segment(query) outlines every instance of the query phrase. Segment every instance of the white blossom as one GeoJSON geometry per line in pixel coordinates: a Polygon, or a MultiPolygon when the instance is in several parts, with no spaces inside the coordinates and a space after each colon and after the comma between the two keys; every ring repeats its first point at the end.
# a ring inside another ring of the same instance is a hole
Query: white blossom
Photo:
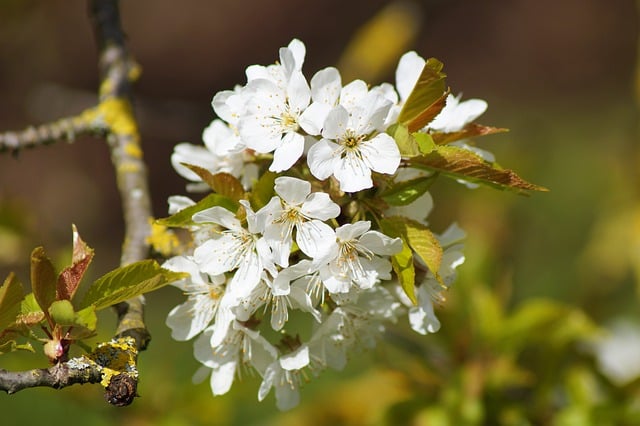
{"type": "Polygon", "coordinates": [[[370,288],[378,281],[384,279],[390,279],[391,263],[387,258],[380,257],[391,255],[400,251],[402,247],[402,241],[398,238],[393,239],[377,231],[369,230],[371,224],[367,221],[360,221],[353,224],[346,224],[336,229],[336,237],[329,249],[317,262],[320,266],[320,277],[327,290],[331,293],[348,293],[353,285],[363,290],[370,288]]]}
{"type": "Polygon", "coordinates": [[[273,250],[275,261],[283,267],[287,267],[293,239],[293,231],[296,231],[295,240],[301,251],[308,256],[313,257],[336,236],[333,229],[323,221],[334,218],[341,212],[339,206],[332,201],[327,193],[319,192],[311,193],[311,183],[291,177],[280,177],[275,180],[275,191],[278,196],[272,198],[270,202],[263,209],[267,216],[264,235],[265,239],[273,250]]]}
{"type": "Polygon", "coordinates": [[[187,301],[171,310],[166,320],[167,324],[172,330],[172,337],[177,340],[189,340],[201,332],[215,319],[215,324],[212,328],[215,341],[219,341],[224,338],[229,324],[234,318],[229,308],[229,297],[226,292],[226,277],[222,275],[211,275],[201,272],[199,265],[190,256],[176,256],[165,262],[162,267],[173,271],[189,273],[190,277],[172,284],[183,290],[188,297],[187,301]]]}
{"type": "Polygon", "coordinates": [[[244,228],[239,220],[229,211],[221,207],[216,206],[196,213],[193,217],[193,221],[197,223],[213,223],[225,228],[218,236],[207,241],[195,249],[194,254],[197,263],[201,265],[202,271],[214,275],[235,271],[228,285],[230,291],[235,295],[242,297],[250,293],[260,280],[263,269],[270,270],[275,276],[275,268],[273,264],[271,252],[266,242],[260,234],[264,229],[264,224],[260,217],[253,212],[247,202],[242,200],[247,216],[248,229],[244,228]]]}
{"type": "Polygon", "coordinates": [[[349,110],[342,105],[335,106],[327,115],[322,132],[322,139],[309,149],[307,160],[311,173],[318,179],[323,180],[333,175],[340,183],[340,189],[346,192],[356,192],[373,186],[371,171],[393,175],[400,162],[400,153],[394,139],[386,133],[377,133],[383,131],[385,126],[384,120],[391,106],[389,101],[377,93],[370,92],[357,101],[355,105],[349,110]]]}

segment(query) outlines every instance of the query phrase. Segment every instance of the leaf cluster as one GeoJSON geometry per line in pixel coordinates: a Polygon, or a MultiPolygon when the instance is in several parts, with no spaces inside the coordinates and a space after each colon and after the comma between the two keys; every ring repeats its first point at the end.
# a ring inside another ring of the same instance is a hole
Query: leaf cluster
{"type": "Polygon", "coordinates": [[[77,292],[94,255],[94,250],[85,244],[74,225],[73,230],[73,247],[71,263],[58,273],[42,246],[35,248],[31,255],[31,284],[32,292],[24,295],[23,286],[13,273],[9,274],[0,289],[0,353],[21,349],[34,351],[29,341],[20,344],[17,340],[22,337],[43,342],[45,354],[53,364],[65,361],[68,357],[69,347],[74,343],[82,344],[82,341],[95,335],[97,327],[97,311],[144,293],[155,290],[169,283],[182,278],[183,274],[173,272],[163,269],[154,260],[147,260],[131,264],[112,271],[99,278],[89,285],[82,298],[76,298],[77,292]],[[44,332],[44,337],[37,335],[39,330],[44,332]]]}

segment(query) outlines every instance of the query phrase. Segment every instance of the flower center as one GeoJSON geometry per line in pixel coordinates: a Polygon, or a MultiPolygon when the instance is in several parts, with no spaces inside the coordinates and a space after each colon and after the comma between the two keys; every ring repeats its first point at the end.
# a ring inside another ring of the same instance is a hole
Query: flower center
{"type": "Polygon", "coordinates": [[[357,148],[360,143],[364,138],[364,136],[355,134],[352,130],[347,130],[342,140],[342,144],[346,149],[353,150],[357,148]]]}
{"type": "Polygon", "coordinates": [[[298,121],[298,114],[294,113],[288,108],[282,114],[279,118],[280,124],[285,131],[293,132],[297,132],[300,128],[298,121]]]}

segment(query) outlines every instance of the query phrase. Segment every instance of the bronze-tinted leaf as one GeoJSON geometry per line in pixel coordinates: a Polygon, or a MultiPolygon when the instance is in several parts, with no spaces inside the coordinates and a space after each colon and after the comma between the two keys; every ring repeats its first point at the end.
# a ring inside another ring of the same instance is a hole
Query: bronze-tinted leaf
{"type": "Polygon", "coordinates": [[[38,304],[43,311],[47,310],[56,297],[57,277],[53,264],[46,255],[43,247],[38,247],[31,253],[31,281],[33,293],[38,304]]]}
{"type": "Polygon", "coordinates": [[[244,189],[238,179],[230,174],[226,173],[221,173],[213,174],[206,169],[195,165],[184,163],[180,163],[195,173],[215,192],[229,198],[234,201],[237,201],[244,198],[244,189]]]}
{"type": "Polygon", "coordinates": [[[446,74],[442,72],[443,64],[435,58],[430,58],[426,62],[421,74],[415,86],[405,102],[398,118],[398,122],[407,126],[411,133],[423,127],[440,112],[443,107],[447,95],[445,81],[446,74]]]}
{"type": "Polygon", "coordinates": [[[477,183],[489,185],[502,189],[510,189],[522,193],[526,190],[539,191],[547,191],[546,188],[527,182],[518,176],[514,171],[502,168],[496,164],[488,162],[476,154],[466,149],[454,146],[436,146],[433,151],[423,156],[411,158],[411,166],[439,172],[443,174],[477,183]]]}
{"type": "Polygon", "coordinates": [[[439,145],[443,145],[460,140],[499,133],[507,132],[509,129],[481,125],[475,123],[467,124],[464,129],[456,132],[446,133],[438,132],[430,133],[435,143],[439,145]]]}
{"type": "Polygon", "coordinates": [[[15,321],[16,317],[20,311],[21,301],[23,298],[23,291],[21,283],[16,278],[14,274],[10,273],[3,284],[0,288],[0,331],[15,321]]]}
{"type": "Polygon", "coordinates": [[[63,269],[58,278],[56,297],[57,300],[71,300],[75,294],[86,271],[94,256],[94,250],[87,245],[81,238],[74,224],[73,226],[73,248],[72,261],[71,265],[63,269]]]}

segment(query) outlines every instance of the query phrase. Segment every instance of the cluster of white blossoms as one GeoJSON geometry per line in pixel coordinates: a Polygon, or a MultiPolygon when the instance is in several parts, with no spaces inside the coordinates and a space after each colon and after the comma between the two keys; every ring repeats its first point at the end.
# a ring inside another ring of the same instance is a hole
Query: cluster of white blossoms
{"type": "MultiPolygon", "coordinates": [[[[204,146],[183,143],[176,146],[171,161],[177,172],[190,181],[188,189],[194,191],[211,188],[203,174],[232,176],[245,192],[234,204],[202,207],[185,196],[170,197],[170,214],[194,209],[188,228],[194,237],[190,249],[164,262],[165,269],[189,273],[189,278],[175,283],[188,298],[168,314],[167,323],[175,340],[195,339],[195,358],[204,365],[197,376],[201,378],[210,373],[210,384],[214,396],[226,393],[242,369],[254,369],[262,379],[258,394],[260,401],[274,388],[278,408],[286,410],[299,403],[299,385],[327,368],[343,369],[351,350],[373,347],[387,325],[404,320],[419,334],[435,333],[441,326],[434,313],[434,302],[440,304],[462,261],[463,231],[454,224],[430,243],[440,250],[436,271],[420,249],[432,200],[425,188],[411,202],[386,204],[374,195],[386,185],[423,179],[431,173],[406,167],[397,142],[387,131],[395,122],[426,64],[414,51],[403,55],[396,71],[396,84],[371,87],[360,79],[344,85],[337,68],[324,68],[307,81],[302,71],[306,51],[303,42],[296,40],[280,49],[278,62],[268,66],[253,65],[246,69],[247,84],[215,94],[212,105],[217,117],[203,132],[204,146]],[[414,233],[383,232],[385,218],[403,218],[414,233]],[[413,295],[399,276],[400,259],[408,259],[413,295]],[[266,190],[260,178],[269,173],[273,177],[263,202],[249,194],[266,190]]],[[[445,93],[442,109],[422,131],[446,133],[459,132],[487,109],[484,100],[461,100],[445,93]]],[[[484,158],[490,154],[477,151],[484,158]]]]}

